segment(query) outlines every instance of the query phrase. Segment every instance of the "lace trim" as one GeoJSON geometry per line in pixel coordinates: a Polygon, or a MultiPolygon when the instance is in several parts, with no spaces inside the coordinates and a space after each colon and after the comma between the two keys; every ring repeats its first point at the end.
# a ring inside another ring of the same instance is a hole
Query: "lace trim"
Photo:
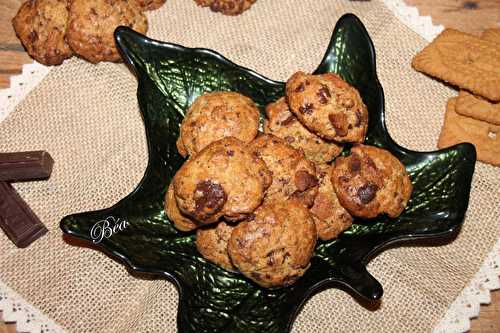
{"type": "Polygon", "coordinates": [[[0,122],[5,119],[36,85],[47,75],[51,68],[43,65],[37,62],[23,65],[22,72],[20,75],[12,76],[10,79],[10,88],[0,90],[0,122]]]}
{"type": "Polygon", "coordinates": [[[441,25],[434,25],[430,16],[420,16],[417,8],[415,7],[406,5],[403,0],[383,0],[384,4],[389,8],[400,21],[406,25],[415,32],[421,36],[428,41],[431,41],[445,28],[441,25]]]}
{"type": "Polygon", "coordinates": [[[16,332],[43,333],[64,333],[65,331],[55,323],[49,319],[36,309],[30,305],[20,296],[0,281],[0,312],[2,312],[3,322],[16,322],[16,332]]]}
{"type": "Polygon", "coordinates": [[[435,333],[466,332],[470,330],[470,319],[475,318],[479,316],[480,308],[480,304],[490,304],[491,300],[490,291],[500,289],[500,238],[487,257],[479,270],[475,275],[467,287],[465,288],[451,305],[445,315],[432,332],[435,333]]]}

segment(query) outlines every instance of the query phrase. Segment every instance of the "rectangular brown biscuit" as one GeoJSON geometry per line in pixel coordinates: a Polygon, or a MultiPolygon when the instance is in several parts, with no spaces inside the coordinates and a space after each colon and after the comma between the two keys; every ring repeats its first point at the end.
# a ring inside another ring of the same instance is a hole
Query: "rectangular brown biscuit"
{"type": "Polygon", "coordinates": [[[456,112],[461,115],[470,117],[472,118],[490,123],[494,125],[500,125],[500,103],[492,103],[480,97],[473,95],[466,91],[461,90],[459,94],[456,104],[456,112]]]}
{"type": "Polygon", "coordinates": [[[445,29],[440,35],[413,58],[412,66],[417,70],[450,83],[494,101],[500,101],[500,47],[493,43],[453,29],[445,29]]]}
{"type": "Polygon", "coordinates": [[[445,118],[438,143],[440,149],[448,147],[459,143],[468,142],[472,143],[476,148],[478,160],[497,166],[500,166],[500,126],[495,126],[488,123],[471,118],[463,116],[455,112],[456,102],[457,98],[451,98],[447,104],[445,118]]]}
{"type": "Polygon", "coordinates": [[[497,44],[500,45],[500,28],[491,28],[484,31],[483,32],[481,36],[481,39],[489,41],[497,44]]]}

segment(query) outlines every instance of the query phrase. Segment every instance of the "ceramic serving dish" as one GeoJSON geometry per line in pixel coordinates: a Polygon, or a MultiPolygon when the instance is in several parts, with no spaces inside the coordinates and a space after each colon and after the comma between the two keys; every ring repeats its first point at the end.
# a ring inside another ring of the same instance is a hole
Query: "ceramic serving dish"
{"type": "Polygon", "coordinates": [[[156,274],[173,282],[179,290],[178,329],[182,332],[288,332],[300,308],[311,295],[325,288],[340,286],[367,300],[377,300],[383,295],[382,285],[364,268],[370,259],[389,245],[420,239],[439,238],[454,234],[461,227],[468,204],[471,181],[476,157],[474,147],[469,144],[462,144],[443,150],[432,152],[414,152],[399,146],[391,139],[384,122],[384,95],[376,74],[374,47],[366,30],[357,17],[348,13],[338,21],[323,59],[314,73],[335,72],[358,89],[369,111],[369,127],[366,142],[389,150],[402,161],[411,176],[414,192],[407,208],[401,216],[395,219],[384,217],[368,220],[355,220],[354,225],[337,239],[325,242],[319,241],[309,270],[295,285],[277,290],[267,290],[259,287],[241,275],[230,273],[204,260],[195,248],[193,233],[183,233],[176,230],[165,215],[163,205],[166,189],[176,171],[185,160],[177,153],[175,144],[183,115],[196,97],[208,91],[236,91],[252,98],[260,108],[284,95],[284,83],[271,80],[239,66],[212,50],[187,48],[153,40],[121,26],[115,33],[117,43],[124,59],[138,79],[137,95],[144,122],[149,152],[149,163],[144,176],[133,192],[108,209],[75,214],[64,218],[61,222],[63,233],[87,241],[120,261],[133,271],[156,274]],[[106,222],[113,232],[106,233],[106,222]]]}

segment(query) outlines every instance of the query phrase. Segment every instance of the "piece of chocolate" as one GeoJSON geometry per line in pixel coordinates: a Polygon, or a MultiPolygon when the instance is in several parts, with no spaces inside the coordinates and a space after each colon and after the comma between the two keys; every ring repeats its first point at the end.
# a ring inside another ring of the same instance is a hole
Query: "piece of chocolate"
{"type": "Polygon", "coordinates": [[[41,222],[26,203],[9,183],[5,182],[0,182],[0,226],[16,246],[22,248],[29,246],[34,241],[44,235],[48,230],[41,222]]]}
{"type": "Polygon", "coordinates": [[[22,181],[40,179],[46,179],[50,176],[54,162],[49,153],[45,151],[30,151],[26,152],[0,153],[0,181],[10,181],[8,182],[22,181]]]}

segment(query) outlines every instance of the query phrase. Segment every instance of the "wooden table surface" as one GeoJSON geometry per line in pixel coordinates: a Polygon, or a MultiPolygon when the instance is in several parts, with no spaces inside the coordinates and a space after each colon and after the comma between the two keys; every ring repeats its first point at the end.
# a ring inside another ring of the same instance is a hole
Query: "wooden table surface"
{"type": "MultiPolygon", "coordinates": [[[[500,0],[442,0],[438,1],[432,0],[405,0],[406,2],[419,8],[421,15],[431,15],[434,23],[476,34],[489,27],[500,27],[500,0]]],[[[0,0],[0,89],[9,87],[9,77],[21,73],[22,64],[28,63],[32,61],[27,55],[12,30],[11,20],[23,0],[0,0]]],[[[492,292],[492,304],[481,307],[480,318],[472,320],[471,333],[489,333],[500,332],[500,291],[492,292]]],[[[15,323],[2,323],[0,311],[0,333],[16,333],[15,323]]]]}

